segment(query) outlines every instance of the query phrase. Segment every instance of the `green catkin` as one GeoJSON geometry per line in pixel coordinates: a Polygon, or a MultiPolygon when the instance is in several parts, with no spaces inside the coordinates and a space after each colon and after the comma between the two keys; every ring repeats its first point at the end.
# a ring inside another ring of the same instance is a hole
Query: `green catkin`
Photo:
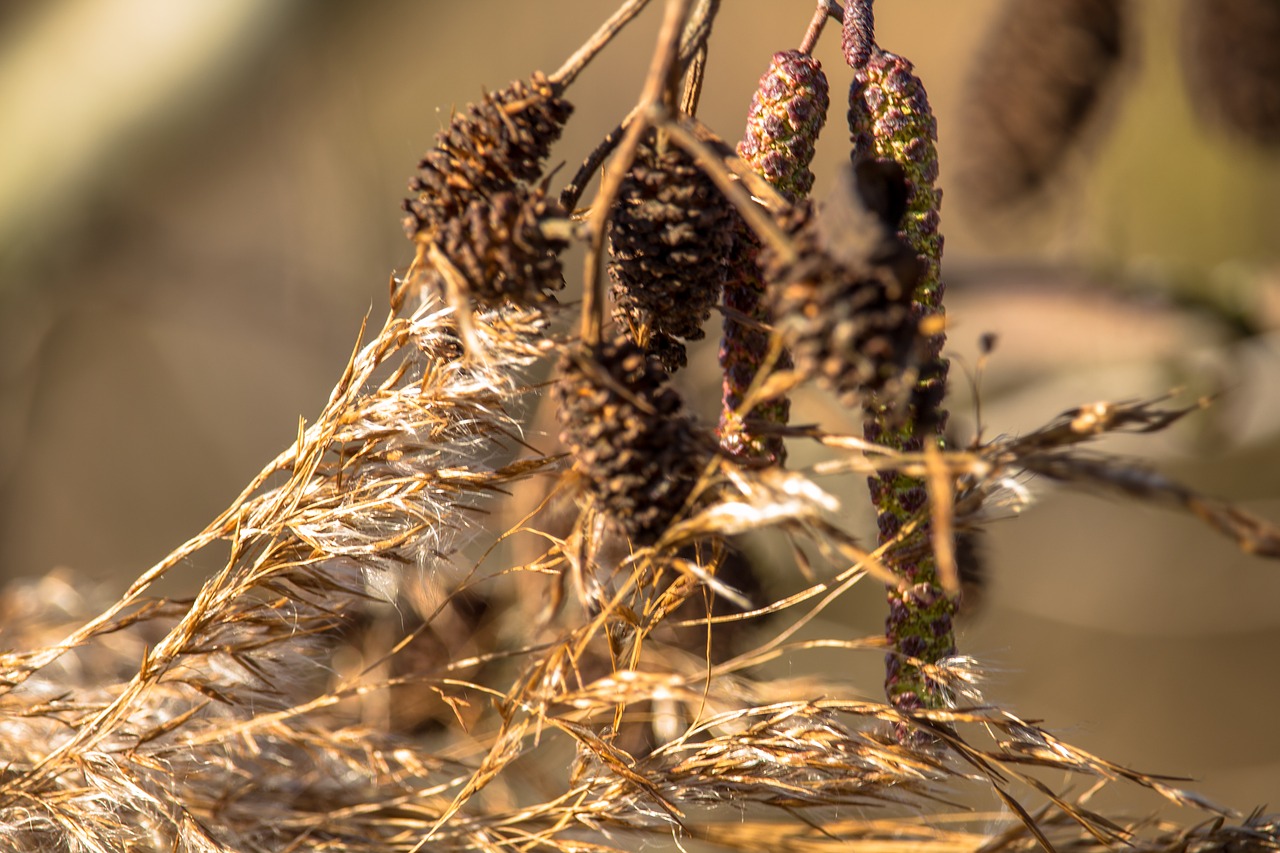
{"type": "MultiPolygon", "coordinates": [[[[918,255],[921,273],[910,295],[910,309],[920,346],[918,374],[904,412],[893,412],[888,404],[873,401],[866,409],[865,434],[869,440],[902,451],[919,451],[927,442],[939,447],[946,416],[941,407],[948,363],[941,357],[943,308],[940,269],[943,241],[938,229],[941,194],[937,187],[936,124],[924,88],[907,60],[878,48],[870,34],[870,2],[848,2],[845,12],[846,45],[869,45],[868,49],[847,56],[854,71],[849,113],[853,161],[888,160],[900,165],[907,184],[906,209],[899,226],[899,238],[918,255]]],[[[927,516],[928,494],[921,480],[893,473],[869,478],[881,543],[896,542],[885,552],[885,562],[903,582],[903,590],[889,586],[886,634],[891,646],[886,662],[886,691],[892,704],[905,711],[943,706],[947,700],[940,686],[928,676],[920,664],[935,664],[956,652],[952,619],[957,604],[942,589],[927,516]],[[925,520],[900,539],[904,526],[917,519],[925,520]]]]}
{"type": "MultiPolygon", "coordinates": [[[[817,138],[825,122],[829,101],[827,80],[818,61],[800,50],[776,52],[751,101],[745,133],[737,148],[739,156],[787,199],[794,202],[805,197],[814,183],[810,167],[817,138]]],[[[784,459],[785,448],[781,437],[753,435],[737,412],[767,353],[773,315],[765,301],[765,289],[757,259],[760,244],[745,227],[738,234],[731,269],[724,287],[723,303],[726,310],[720,356],[723,377],[720,435],[722,448],[736,456],[779,463],[784,459]]],[[[784,426],[789,418],[790,401],[784,395],[762,403],[747,414],[750,420],[784,426]]],[[[789,367],[789,356],[784,355],[777,366],[789,367]]]]}

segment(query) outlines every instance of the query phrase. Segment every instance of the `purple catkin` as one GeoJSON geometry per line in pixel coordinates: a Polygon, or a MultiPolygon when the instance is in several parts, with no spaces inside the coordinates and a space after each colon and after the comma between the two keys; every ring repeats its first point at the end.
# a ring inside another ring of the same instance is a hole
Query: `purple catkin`
{"type": "Polygon", "coordinates": [[[841,37],[842,52],[849,67],[856,68],[866,63],[875,44],[874,31],[874,17],[872,0],[846,0],[841,37]]]}
{"type": "MultiPolygon", "coordinates": [[[[746,128],[737,153],[782,195],[793,202],[803,198],[812,187],[813,175],[808,167],[814,155],[814,145],[825,120],[829,102],[827,82],[819,62],[807,54],[794,50],[775,53],[751,101],[746,128]]],[[[779,436],[756,436],[737,414],[768,350],[772,316],[764,302],[764,286],[756,259],[760,245],[746,227],[739,229],[733,267],[723,290],[725,321],[720,353],[723,381],[720,433],[722,448],[738,457],[781,463],[786,451],[779,436]]],[[[781,396],[758,406],[747,415],[752,420],[770,424],[786,424],[789,418],[789,400],[781,396]]],[[[790,359],[785,353],[777,366],[790,367],[790,359]]]]}
{"type": "MultiPolygon", "coordinates": [[[[878,48],[871,37],[870,2],[847,2],[844,25],[845,54],[854,72],[848,115],[854,163],[870,159],[892,160],[902,167],[908,186],[907,206],[897,236],[917,254],[923,270],[911,296],[911,314],[918,322],[942,318],[942,287],[940,270],[943,241],[938,229],[941,194],[937,187],[936,124],[924,88],[907,60],[878,48]],[[864,35],[870,47],[862,49],[864,35]]],[[[907,656],[931,665],[956,652],[951,620],[956,604],[941,590],[928,519],[898,540],[907,523],[927,511],[927,493],[921,480],[894,473],[869,478],[881,544],[893,542],[882,559],[899,578],[912,585],[905,593],[895,586],[888,587],[889,614],[885,632],[891,646],[886,665],[886,691],[892,704],[903,711],[944,706],[946,697],[921,667],[903,660],[907,656]]],[[[938,333],[921,342],[921,362],[905,415],[879,402],[867,408],[864,434],[869,440],[903,451],[919,451],[927,440],[939,444],[946,415],[941,409],[948,363],[939,356],[944,336],[938,333]]],[[[899,727],[899,737],[908,737],[906,727],[899,727]]]]}

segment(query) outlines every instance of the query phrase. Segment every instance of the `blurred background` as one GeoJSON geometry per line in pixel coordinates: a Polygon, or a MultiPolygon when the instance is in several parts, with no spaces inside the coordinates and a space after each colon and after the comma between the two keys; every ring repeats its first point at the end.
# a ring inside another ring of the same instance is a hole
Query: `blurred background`
{"type": "MultiPolygon", "coordinates": [[[[399,226],[399,204],[418,158],[455,109],[536,69],[554,71],[614,6],[597,0],[323,2],[235,0],[11,0],[0,11],[0,582],[58,571],[118,589],[203,526],[321,409],[355,343],[362,318],[382,322],[389,276],[413,256],[399,226]]],[[[984,436],[1030,430],[1077,403],[1158,395],[1174,387],[1223,393],[1219,404],[1166,434],[1108,445],[1141,456],[1187,484],[1280,522],[1280,156],[1201,118],[1183,74],[1182,3],[1134,1],[1117,78],[1045,190],[1003,212],[983,208],[981,153],[965,138],[975,114],[966,87],[987,57],[985,38],[1002,4],[989,0],[897,0],[877,10],[880,45],[911,58],[929,89],[940,131],[953,422],[967,441],[978,423],[970,385],[982,333],[996,333],[999,344],[980,380],[984,436]]],[[[983,536],[988,589],[961,627],[960,646],[993,670],[988,696],[1107,757],[1149,771],[1194,775],[1198,790],[1233,807],[1280,806],[1280,677],[1280,565],[1245,556],[1194,519],[1108,497],[1078,495],[1032,482],[1035,504],[983,536]]],[[[751,94],[773,51],[796,46],[813,10],[809,0],[728,0],[713,37],[700,117],[732,142],[739,136],[751,94]]],[[[624,33],[567,93],[578,109],[556,154],[571,175],[583,155],[635,102],[660,14],[655,7],[624,33]]],[[[832,30],[816,50],[831,78],[833,107],[815,167],[819,194],[848,150],[843,118],[847,77],[832,30]]],[[[884,615],[870,583],[840,616],[855,635],[877,632],[884,615]]],[[[799,397],[792,418],[837,423],[842,416],[824,397],[799,397]]],[[[867,655],[856,675],[879,695],[879,656],[867,655]]],[[[694,390],[717,384],[711,367],[681,377],[694,390]]],[[[193,561],[178,582],[194,588],[212,565],[193,561]]],[[[713,365],[714,341],[690,359],[713,365]]]]}

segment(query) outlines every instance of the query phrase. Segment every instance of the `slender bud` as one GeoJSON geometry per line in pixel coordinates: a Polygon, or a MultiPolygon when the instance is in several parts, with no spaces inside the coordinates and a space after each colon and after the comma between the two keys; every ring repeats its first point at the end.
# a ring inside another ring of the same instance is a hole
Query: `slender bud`
{"type": "Polygon", "coordinates": [[[857,68],[866,64],[875,45],[874,22],[874,13],[872,0],[846,0],[842,25],[841,47],[844,58],[851,68],[857,68]]]}

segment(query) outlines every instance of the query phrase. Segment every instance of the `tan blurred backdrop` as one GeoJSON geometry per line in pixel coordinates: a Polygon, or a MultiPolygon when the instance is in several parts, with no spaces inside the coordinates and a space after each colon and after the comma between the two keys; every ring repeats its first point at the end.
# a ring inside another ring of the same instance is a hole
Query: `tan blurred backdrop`
{"type": "MultiPolygon", "coordinates": [[[[211,519],[326,401],[367,311],[381,322],[389,274],[411,258],[397,220],[407,178],[451,110],[536,69],[554,70],[614,5],[600,0],[339,3],[304,0],[53,0],[0,6],[0,580],[65,569],[121,586],[211,519]]],[[[882,45],[912,58],[930,90],[940,126],[956,422],[971,431],[975,420],[965,377],[981,333],[994,330],[1002,341],[983,381],[987,434],[1029,429],[1078,402],[1156,394],[1175,385],[1229,390],[1220,407],[1167,436],[1122,445],[1192,484],[1280,521],[1280,164],[1194,122],[1177,71],[1177,3],[1137,2],[1137,48],[1106,128],[1071,163],[1062,187],[1033,221],[971,222],[949,168],[965,117],[961,89],[995,5],[991,0],[881,0],[878,31],[882,45]],[[1246,287],[1262,334],[1241,340],[1219,316],[1168,298],[1246,287]]],[[[1195,775],[1200,790],[1233,806],[1280,805],[1280,565],[1246,557],[1190,519],[1108,498],[1071,496],[1033,484],[1038,502],[986,535],[991,589],[960,635],[962,647],[996,669],[988,694],[1101,754],[1149,770],[1195,775]]],[[[712,45],[701,117],[732,140],[771,52],[794,46],[810,16],[810,0],[726,0],[712,45]]],[[[569,167],[633,104],[659,15],[652,9],[568,93],[578,110],[557,153],[569,167]]],[[[831,32],[818,51],[832,78],[833,105],[817,168],[819,189],[847,150],[842,129],[846,80],[831,32]]],[[[843,614],[857,634],[877,631],[881,605],[871,588],[843,614]]],[[[832,417],[829,400],[799,399],[795,418],[832,417]]],[[[878,660],[864,660],[868,695],[878,691],[878,660]]],[[[182,583],[196,584],[208,566],[192,562],[182,583]]],[[[710,370],[683,381],[711,385],[710,370]]]]}

